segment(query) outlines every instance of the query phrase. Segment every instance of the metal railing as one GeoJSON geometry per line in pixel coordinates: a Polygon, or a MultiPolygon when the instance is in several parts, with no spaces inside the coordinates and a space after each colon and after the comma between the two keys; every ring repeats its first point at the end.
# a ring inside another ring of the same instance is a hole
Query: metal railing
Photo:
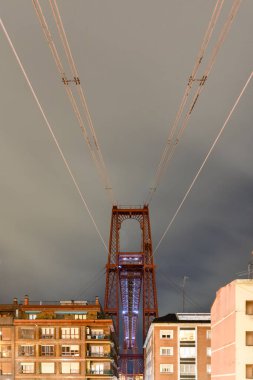
{"type": "Polygon", "coordinates": [[[110,340],[110,335],[102,334],[96,335],[92,334],[88,334],[86,337],[87,339],[98,340],[110,340]]]}
{"type": "Polygon", "coordinates": [[[95,357],[110,358],[111,356],[111,354],[110,353],[106,353],[92,352],[88,351],[87,354],[88,357],[95,357]]]}
{"type": "Polygon", "coordinates": [[[104,369],[103,370],[97,369],[94,370],[90,369],[88,370],[86,370],[86,374],[93,375],[112,375],[114,374],[112,370],[108,370],[104,369]]]}

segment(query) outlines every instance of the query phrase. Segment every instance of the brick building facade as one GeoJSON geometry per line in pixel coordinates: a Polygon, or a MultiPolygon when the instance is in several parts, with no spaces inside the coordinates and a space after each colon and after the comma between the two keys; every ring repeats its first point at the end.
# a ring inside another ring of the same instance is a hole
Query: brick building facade
{"type": "Polygon", "coordinates": [[[211,359],[210,322],[210,314],[198,314],[179,313],[175,314],[169,314],[163,317],[156,318],[150,326],[145,342],[144,347],[145,380],[157,380],[161,379],[180,380],[210,380],[211,366],[210,367],[211,359]]]}
{"type": "Polygon", "coordinates": [[[0,380],[28,379],[32,380],[65,379],[118,379],[118,350],[117,341],[112,320],[105,317],[98,300],[93,303],[88,303],[84,301],[63,301],[51,303],[47,302],[31,303],[26,296],[24,302],[20,305],[15,298],[12,305],[0,305],[0,380]]]}

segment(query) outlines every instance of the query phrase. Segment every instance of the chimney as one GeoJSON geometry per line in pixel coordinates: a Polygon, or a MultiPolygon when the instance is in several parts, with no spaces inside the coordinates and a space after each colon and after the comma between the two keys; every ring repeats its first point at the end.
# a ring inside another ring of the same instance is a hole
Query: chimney
{"type": "Polygon", "coordinates": [[[13,305],[18,305],[18,300],[15,296],[13,299],[13,305]]]}
{"type": "Polygon", "coordinates": [[[23,304],[25,305],[29,305],[29,296],[27,295],[25,295],[23,304]]]}
{"type": "Polygon", "coordinates": [[[98,305],[99,305],[99,297],[97,295],[95,299],[95,304],[98,305]]]}

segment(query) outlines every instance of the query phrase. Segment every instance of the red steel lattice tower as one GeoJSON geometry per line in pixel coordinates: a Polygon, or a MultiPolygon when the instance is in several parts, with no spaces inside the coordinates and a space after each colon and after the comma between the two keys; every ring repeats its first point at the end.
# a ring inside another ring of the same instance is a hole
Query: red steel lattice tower
{"type": "Polygon", "coordinates": [[[123,332],[123,351],[121,354],[121,372],[126,375],[129,374],[133,379],[135,374],[143,373],[143,355],[138,353],[137,340],[137,325],[140,309],[140,304],[142,305],[143,339],[145,339],[149,326],[153,319],[158,316],[157,294],[156,290],[155,269],[153,257],[151,231],[148,206],[140,207],[122,207],[114,206],[112,212],[108,261],[106,267],[106,278],[105,301],[104,309],[114,320],[118,337],[122,326],[123,332]],[[138,220],[141,231],[141,252],[131,252],[121,251],[120,244],[120,231],[122,223],[127,219],[138,220]]]}

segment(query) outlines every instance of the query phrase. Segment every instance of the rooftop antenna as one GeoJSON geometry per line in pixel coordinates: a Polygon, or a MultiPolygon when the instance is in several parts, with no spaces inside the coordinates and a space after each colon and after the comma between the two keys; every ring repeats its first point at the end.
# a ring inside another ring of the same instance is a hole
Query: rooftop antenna
{"type": "MultiPolygon", "coordinates": [[[[248,279],[252,279],[253,277],[253,258],[251,258],[250,262],[248,264],[248,279]]],[[[253,256],[253,250],[251,253],[251,256],[253,256]]]]}
{"type": "Polygon", "coordinates": [[[182,311],[184,314],[185,306],[185,290],[186,280],[190,278],[188,276],[184,276],[183,278],[182,289],[182,311]]]}

